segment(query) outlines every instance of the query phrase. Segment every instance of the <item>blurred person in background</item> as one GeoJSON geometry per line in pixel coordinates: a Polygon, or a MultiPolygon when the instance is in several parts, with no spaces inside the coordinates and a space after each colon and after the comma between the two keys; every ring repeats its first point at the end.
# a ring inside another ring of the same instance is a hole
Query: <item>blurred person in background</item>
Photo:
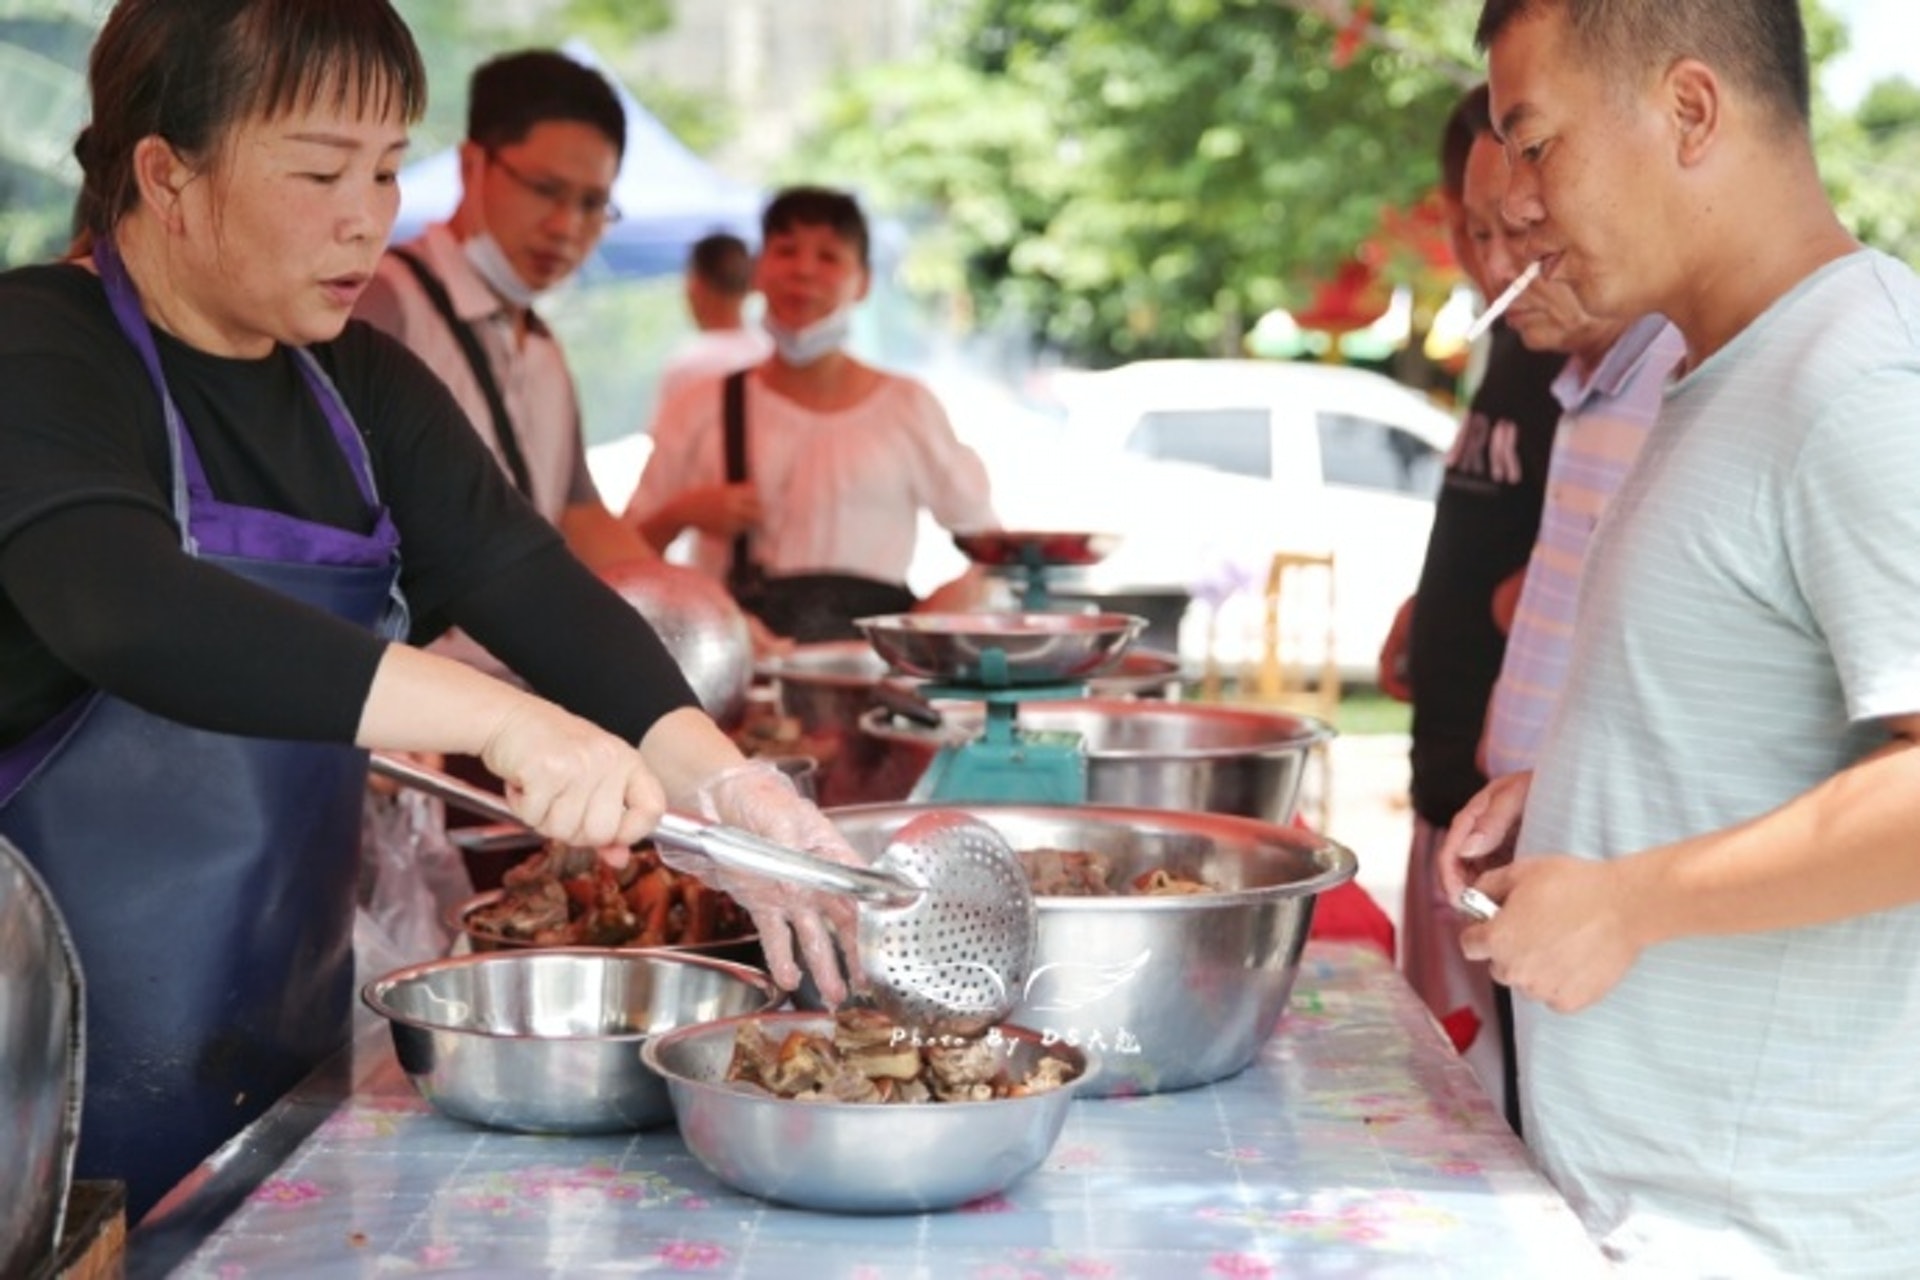
{"type": "Polygon", "coordinates": [[[625,148],[626,118],[615,89],[597,72],[553,50],[529,50],[500,55],[474,71],[469,87],[466,137],[459,149],[461,199],[451,217],[387,252],[354,313],[403,341],[446,381],[474,426],[521,493],[565,535],[569,546],[590,568],[655,558],[651,547],[608,511],[588,471],[579,399],[563,350],[534,308],[538,299],[574,275],[619,213],[611,194],[625,148]]]}
{"type": "MultiPolygon", "coordinates": [[[[1657,314],[1630,321],[1588,315],[1568,284],[1539,278],[1506,311],[1505,322],[1531,351],[1564,353],[1568,357],[1550,387],[1562,412],[1555,428],[1540,527],[1517,590],[1502,593],[1513,602],[1498,676],[1488,702],[1479,767],[1490,778],[1530,767],[1542,727],[1557,701],[1571,645],[1574,601],[1586,547],[1611,495],[1633,463],[1658,412],[1664,387],[1685,349],[1679,333],[1657,314]]],[[[1466,200],[1470,232],[1489,289],[1501,293],[1526,270],[1523,237],[1500,213],[1508,162],[1493,132],[1476,133],[1467,171],[1466,200]]],[[[1432,965],[1453,971],[1444,989],[1472,991],[1475,1010],[1493,1009],[1498,1022],[1505,1107],[1517,1127],[1520,1115],[1510,993],[1495,984],[1485,964],[1445,952],[1442,934],[1465,927],[1436,879],[1428,889],[1435,941],[1443,946],[1432,965]]]]}
{"type": "MultiPolygon", "coordinates": [[[[1569,359],[1552,387],[1563,411],[1555,436],[1541,524],[1516,603],[1501,666],[1488,711],[1481,767],[1490,779],[1530,768],[1564,682],[1572,644],[1576,597],[1586,553],[1610,501],[1632,467],[1660,409],[1664,390],[1685,353],[1683,336],[1661,316],[1651,315],[1628,321],[1595,318],[1585,311],[1571,286],[1560,280],[1538,279],[1508,311],[1507,320],[1533,351],[1565,351],[1569,359]]],[[[1475,162],[1487,165],[1486,191],[1504,191],[1506,162],[1498,141],[1488,133],[1476,141],[1475,162]]],[[[1512,237],[1489,237],[1488,260],[1500,259],[1489,281],[1504,288],[1526,265],[1511,253],[1512,237]]]]}
{"type": "Polygon", "coordinates": [[[689,316],[697,329],[670,354],[660,374],[656,403],[663,404],[678,394],[692,381],[718,376],[759,363],[770,354],[773,342],[762,327],[748,325],[743,310],[753,291],[754,259],[745,241],[731,233],[715,232],[701,238],[690,248],[684,274],[683,290],[689,316]]]}
{"type": "Polygon", "coordinates": [[[956,436],[940,403],[922,382],[865,364],[847,350],[853,314],[871,285],[870,234],[865,215],[851,195],[824,187],[800,186],[779,191],[764,211],[757,277],[774,352],[751,369],[697,381],[660,406],[650,431],[654,446],[624,515],[656,549],[664,551],[684,532],[692,532],[692,564],[721,581],[775,634],[801,642],[859,637],[853,619],[915,609],[962,609],[985,598],[985,575],[975,568],[920,603],[905,583],[922,511],[954,531],[997,528],[985,465],[956,436]]]}
{"type": "MultiPolygon", "coordinates": [[[[1518,1110],[1510,1086],[1511,1060],[1504,1048],[1508,1009],[1483,965],[1470,965],[1460,956],[1458,915],[1432,868],[1433,855],[1455,814],[1486,782],[1476,760],[1489,698],[1502,661],[1513,602],[1539,526],[1553,437],[1561,408],[1551,388],[1566,359],[1556,352],[1532,352],[1502,320],[1491,329],[1489,361],[1449,455],[1418,587],[1398,617],[1381,656],[1381,686],[1412,701],[1411,782],[1414,829],[1404,892],[1401,961],[1407,980],[1448,1030],[1494,1102],[1517,1128],[1518,1110]]],[[[1476,139],[1492,135],[1484,84],[1465,93],[1448,119],[1441,142],[1442,176],[1457,258],[1487,298],[1495,297],[1503,283],[1490,275],[1486,244],[1510,233],[1497,218],[1498,187],[1480,192],[1469,187],[1476,139]]]]}
{"type": "MultiPolygon", "coordinates": [[[[607,509],[588,470],[580,403],[563,349],[535,309],[540,297],[572,277],[619,214],[610,194],[626,147],[626,118],[615,89],[599,73],[553,50],[535,49],[503,53],[473,71],[468,87],[466,135],[458,150],[462,194],[450,218],[387,250],[354,313],[400,340],[443,378],[511,483],[564,535],[571,550],[594,571],[658,560],[650,547],[607,509]]],[[[445,944],[440,922],[448,909],[473,892],[466,868],[444,838],[446,829],[483,821],[376,777],[366,809],[363,949],[388,964],[423,959],[445,944]]],[[[436,640],[434,650],[502,678],[515,679],[509,666],[457,629],[436,640]]],[[[461,778],[497,789],[499,780],[472,758],[454,757],[443,766],[461,778]]]]}

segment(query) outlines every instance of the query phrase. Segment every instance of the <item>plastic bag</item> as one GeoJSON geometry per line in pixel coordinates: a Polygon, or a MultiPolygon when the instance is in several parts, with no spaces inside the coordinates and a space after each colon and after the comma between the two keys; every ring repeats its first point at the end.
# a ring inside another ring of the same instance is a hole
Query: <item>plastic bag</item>
{"type": "Polygon", "coordinates": [[[445,955],[453,938],[444,923],[448,910],[473,895],[473,886],[459,852],[447,836],[443,804],[418,792],[369,786],[363,806],[359,903],[354,930],[356,969],[363,981],[397,968],[445,955]]]}

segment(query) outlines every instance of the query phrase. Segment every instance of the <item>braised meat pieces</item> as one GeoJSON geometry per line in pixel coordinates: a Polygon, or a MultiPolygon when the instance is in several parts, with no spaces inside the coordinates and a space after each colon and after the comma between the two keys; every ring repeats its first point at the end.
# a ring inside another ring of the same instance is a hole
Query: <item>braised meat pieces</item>
{"type": "Polygon", "coordinates": [[[1006,1043],[991,1036],[982,1039],[924,1044],[880,1013],[865,1008],[844,1008],[837,1013],[832,1036],[796,1030],[777,1040],[754,1021],[741,1025],[725,1079],[794,1100],[875,1104],[984,1101],[1025,1096],[1058,1088],[1072,1078],[1072,1064],[1051,1055],[1040,1058],[1032,1072],[1017,1080],[1010,1077],[1006,1043]]]}
{"type": "Polygon", "coordinates": [[[1020,851],[1017,855],[1027,872],[1036,896],[1081,897],[1126,895],[1141,896],[1181,895],[1213,892],[1212,886],[1196,879],[1179,876],[1160,868],[1143,873],[1117,889],[1113,883],[1111,866],[1106,856],[1094,851],[1041,847],[1020,851]]]}
{"type": "Polygon", "coordinates": [[[504,874],[500,899],[468,914],[467,927],[500,937],[545,946],[688,946],[745,936],[752,928],[749,916],[729,897],[694,878],[666,867],[652,849],[637,850],[626,868],[615,871],[593,851],[553,842],[504,874]]]}

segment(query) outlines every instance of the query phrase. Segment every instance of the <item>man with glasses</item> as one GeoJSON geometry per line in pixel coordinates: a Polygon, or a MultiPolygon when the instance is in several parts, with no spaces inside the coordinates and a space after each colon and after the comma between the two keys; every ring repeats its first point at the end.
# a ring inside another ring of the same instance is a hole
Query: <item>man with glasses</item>
{"type": "MultiPolygon", "coordinates": [[[[475,429],[519,491],[560,531],[576,557],[603,576],[617,564],[659,560],[651,547],[607,510],[587,469],[579,403],[562,349],[533,308],[538,296],[565,280],[591,254],[605,228],[619,217],[610,193],[625,149],[626,120],[619,98],[602,75],[554,51],[532,50],[504,55],[479,67],[470,80],[467,138],[459,148],[462,197],[452,216],[386,253],[354,313],[403,341],[447,383],[475,429]]],[[[402,855],[369,854],[380,868],[409,857],[417,865],[441,869],[432,891],[445,902],[472,890],[438,832],[441,818],[417,797],[390,793],[376,783],[364,812],[363,849],[410,851],[402,855]]],[[[499,677],[514,678],[506,664],[457,629],[435,641],[432,650],[499,677]]],[[[443,761],[447,770],[485,786],[501,785],[473,758],[455,756],[443,761]]],[[[406,890],[382,885],[378,872],[366,877],[374,907],[406,890]]],[[[411,960],[409,930],[394,930],[395,958],[411,960]]],[[[464,815],[448,814],[446,826],[468,825],[464,815]]]]}
{"type": "Polygon", "coordinates": [[[643,541],[608,512],[587,471],[577,395],[562,350],[532,307],[539,296],[574,273],[619,214],[610,194],[624,151],[627,124],[619,98],[602,75],[554,51],[530,50],[501,56],[477,69],[470,84],[467,136],[459,150],[462,198],[451,218],[387,253],[355,313],[404,341],[446,381],[509,476],[542,514],[559,527],[576,554],[592,568],[655,557],[643,541]]]}

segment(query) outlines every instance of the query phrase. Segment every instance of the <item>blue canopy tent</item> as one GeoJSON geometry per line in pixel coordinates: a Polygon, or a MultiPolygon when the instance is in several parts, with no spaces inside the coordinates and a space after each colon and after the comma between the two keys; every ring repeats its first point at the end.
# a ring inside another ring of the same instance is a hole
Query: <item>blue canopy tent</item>
{"type": "MultiPolygon", "coordinates": [[[[606,228],[593,260],[583,269],[583,278],[638,279],[679,273],[692,242],[713,231],[730,231],[751,244],[757,243],[761,192],[720,172],[687,147],[629,93],[582,42],[569,41],[561,51],[608,76],[626,112],[628,142],[612,194],[622,219],[606,228]]],[[[450,217],[461,195],[457,148],[450,148],[406,166],[399,175],[402,201],[392,240],[397,243],[417,235],[428,223],[450,217]]]]}

